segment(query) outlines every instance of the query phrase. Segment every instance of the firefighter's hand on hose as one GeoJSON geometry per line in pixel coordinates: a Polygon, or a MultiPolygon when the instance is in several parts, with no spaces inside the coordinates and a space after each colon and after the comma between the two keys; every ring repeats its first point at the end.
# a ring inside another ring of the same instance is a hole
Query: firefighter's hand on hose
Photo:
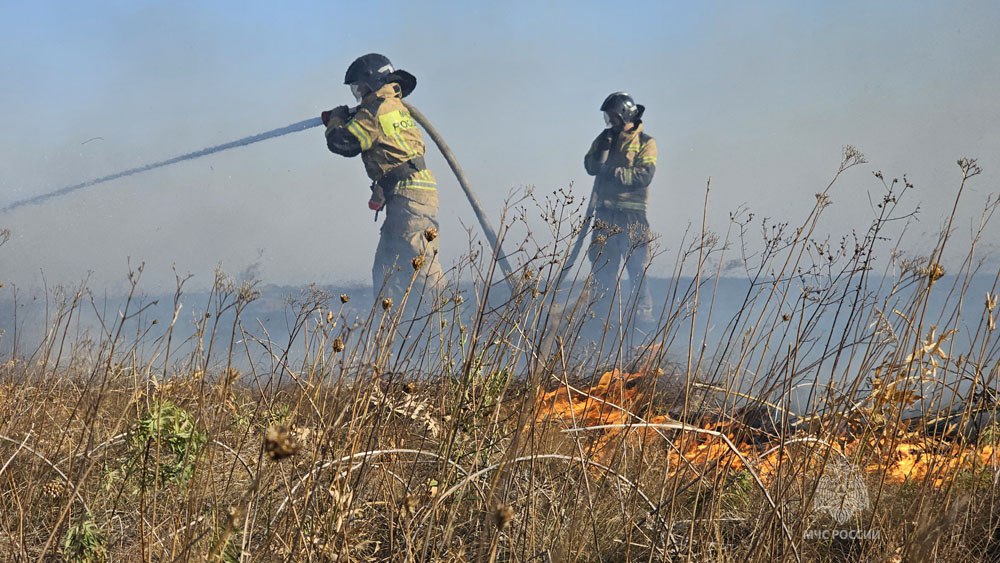
{"type": "Polygon", "coordinates": [[[608,151],[611,149],[614,138],[614,132],[610,129],[606,129],[603,133],[599,138],[597,149],[600,151],[608,151]]]}
{"type": "Polygon", "coordinates": [[[342,105],[329,110],[321,112],[321,119],[324,125],[328,127],[332,125],[337,126],[343,125],[345,123],[350,119],[350,110],[347,105],[342,105]]]}
{"type": "MultiPolygon", "coordinates": [[[[609,156],[614,140],[614,132],[607,128],[597,139],[595,148],[596,150],[596,162],[600,164],[602,168],[604,168],[609,156]]],[[[603,173],[603,169],[599,174],[603,173]]]]}

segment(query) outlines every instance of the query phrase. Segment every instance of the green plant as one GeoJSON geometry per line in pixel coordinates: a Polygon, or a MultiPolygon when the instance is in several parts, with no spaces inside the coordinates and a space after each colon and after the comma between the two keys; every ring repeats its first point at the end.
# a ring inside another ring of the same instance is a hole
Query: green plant
{"type": "Polygon", "coordinates": [[[145,485],[157,480],[160,484],[177,483],[181,484],[186,483],[193,473],[198,454],[207,442],[207,435],[199,430],[193,416],[187,411],[168,400],[156,400],[132,428],[128,440],[131,453],[126,474],[131,474],[139,468],[141,482],[145,485]]]}
{"type": "Polygon", "coordinates": [[[961,469],[953,473],[950,477],[953,481],[955,486],[960,490],[973,492],[978,491],[990,491],[995,475],[994,471],[989,466],[980,466],[969,468],[961,469]]]}
{"type": "Polygon", "coordinates": [[[980,445],[986,445],[997,446],[1000,442],[1000,422],[993,421],[983,427],[980,431],[977,441],[980,445]]]}
{"type": "Polygon", "coordinates": [[[749,508],[753,500],[753,496],[756,490],[751,474],[744,469],[733,474],[723,493],[723,500],[726,507],[735,511],[744,511],[749,508]]]}
{"type": "Polygon", "coordinates": [[[76,563],[82,563],[101,562],[107,560],[107,550],[104,537],[100,528],[88,514],[84,519],[69,528],[64,536],[62,553],[65,560],[76,563]]]}

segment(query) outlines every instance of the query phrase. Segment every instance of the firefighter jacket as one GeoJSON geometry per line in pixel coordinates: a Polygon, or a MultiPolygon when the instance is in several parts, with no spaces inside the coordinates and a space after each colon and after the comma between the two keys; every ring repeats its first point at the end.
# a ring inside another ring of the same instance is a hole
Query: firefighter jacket
{"type": "Polygon", "coordinates": [[[421,131],[403,103],[400,88],[396,83],[389,83],[364,97],[353,116],[346,122],[332,120],[328,123],[326,134],[328,147],[332,152],[349,157],[361,155],[367,174],[373,180],[373,185],[379,184],[387,191],[405,189],[436,190],[436,181],[432,173],[424,167],[423,160],[425,145],[421,131]],[[392,180],[387,186],[385,180],[392,180]]]}
{"type": "Polygon", "coordinates": [[[657,156],[657,148],[654,139],[643,132],[643,124],[640,123],[633,128],[616,134],[609,129],[602,131],[592,144],[584,159],[586,171],[595,178],[594,192],[599,209],[645,212],[648,198],[648,188],[655,172],[657,156]],[[608,151],[606,160],[602,160],[604,151],[608,151]]]}

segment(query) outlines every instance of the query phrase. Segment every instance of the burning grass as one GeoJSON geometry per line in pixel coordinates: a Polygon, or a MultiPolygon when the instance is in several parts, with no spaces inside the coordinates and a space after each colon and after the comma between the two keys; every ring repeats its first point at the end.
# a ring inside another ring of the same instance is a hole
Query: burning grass
{"type": "Polygon", "coordinates": [[[582,390],[566,384],[543,394],[538,401],[536,420],[541,423],[555,423],[565,432],[591,429],[589,449],[594,457],[608,459],[623,443],[640,450],[646,443],[664,441],[664,430],[675,438],[678,433],[691,433],[687,439],[673,441],[675,447],[668,452],[668,467],[677,472],[691,471],[700,474],[720,468],[737,471],[751,469],[766,477],[772,477],[786,457],[788,444],[813,444],[810,455],[832,456],[850,460],[870,474],[897,485],[913,482],[927,482],[938,488],[948,485],[948,477],[963,473],[996,472],[1000,465],[995,448],[995,436],[988,434],[978,444],[911,430],[907,426],[884,428],[878,437],[864,437],[823,433],[817,435],[789,427],[786,432],[770,434],[741,417],[690,425],[681,423],[666,415],[654,414],[657,408],[651,386],[642,384],[655,377],[639,373],[624,373],[616,370],[603,373],[596,385],[582,390]]]}

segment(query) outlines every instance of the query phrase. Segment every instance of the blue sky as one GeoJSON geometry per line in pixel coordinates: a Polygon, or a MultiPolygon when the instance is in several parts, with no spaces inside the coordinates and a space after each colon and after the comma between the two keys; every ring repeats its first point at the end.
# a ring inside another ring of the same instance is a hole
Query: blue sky
{"type": "MultiPolygon", "coordinates": [[[[0,2],[0,105],[0,186],[5,202],[290,123],[351,100],[342,80],[346,66],[359,54],[378,50],[420,79],[412,100],[433,120],[451,144],[488,210],[496,217],[511,189],[532,185],[541,193],[570,185],[585,195],[591,183],[582,168],[582,155],[604,122],[597,108],[609,91],[628,90],[647,107],[646,130],[658,139],[661,157],[650,203],[650,219],[667,252],[666,273],[687,223],[699,221],[705,181],[713,177],[709,224],[724,230],[729,211],[742,204],[777,220],[801,221],[837,166],[842,145],[855,144],[872,163],[851,173],[837,189],[823,229],[833,236],[868,224],[867,193],[877,191],[871,171],[907,177],[916,184],[912,204],[922,203],[921,221],[908,231],[905,251],[926,253],[957,185],[957,157],[977,156],[986,171],[971,187],[961,208],[964,233],[988,195],[998,193],[996,170],[1000,169],[1000,77],[1000,5],[994,2],[634,2],[514,2],[487,4],[447,2],[97,2],[0,2]]],[[[0,219],[15,237],[0,252],[0,275],[23,286],[76,281],[89,274],[94,284],[115,286],[124,278],[127,261],[146,261],[149,283],[170,286],[173,265],[207,285],[215,263],[235,272],[256,264],[264,282],[301,283],[367,279],[378,230],[366,208],[367,186],[360,163],[329,154],[317,129],[83,191],[0,219]]],[[[475,220],[441,159],[432,153],[431,162],[441,180],[445,263],[453,262],[468,247],[466,230],[475,220]]]]}

